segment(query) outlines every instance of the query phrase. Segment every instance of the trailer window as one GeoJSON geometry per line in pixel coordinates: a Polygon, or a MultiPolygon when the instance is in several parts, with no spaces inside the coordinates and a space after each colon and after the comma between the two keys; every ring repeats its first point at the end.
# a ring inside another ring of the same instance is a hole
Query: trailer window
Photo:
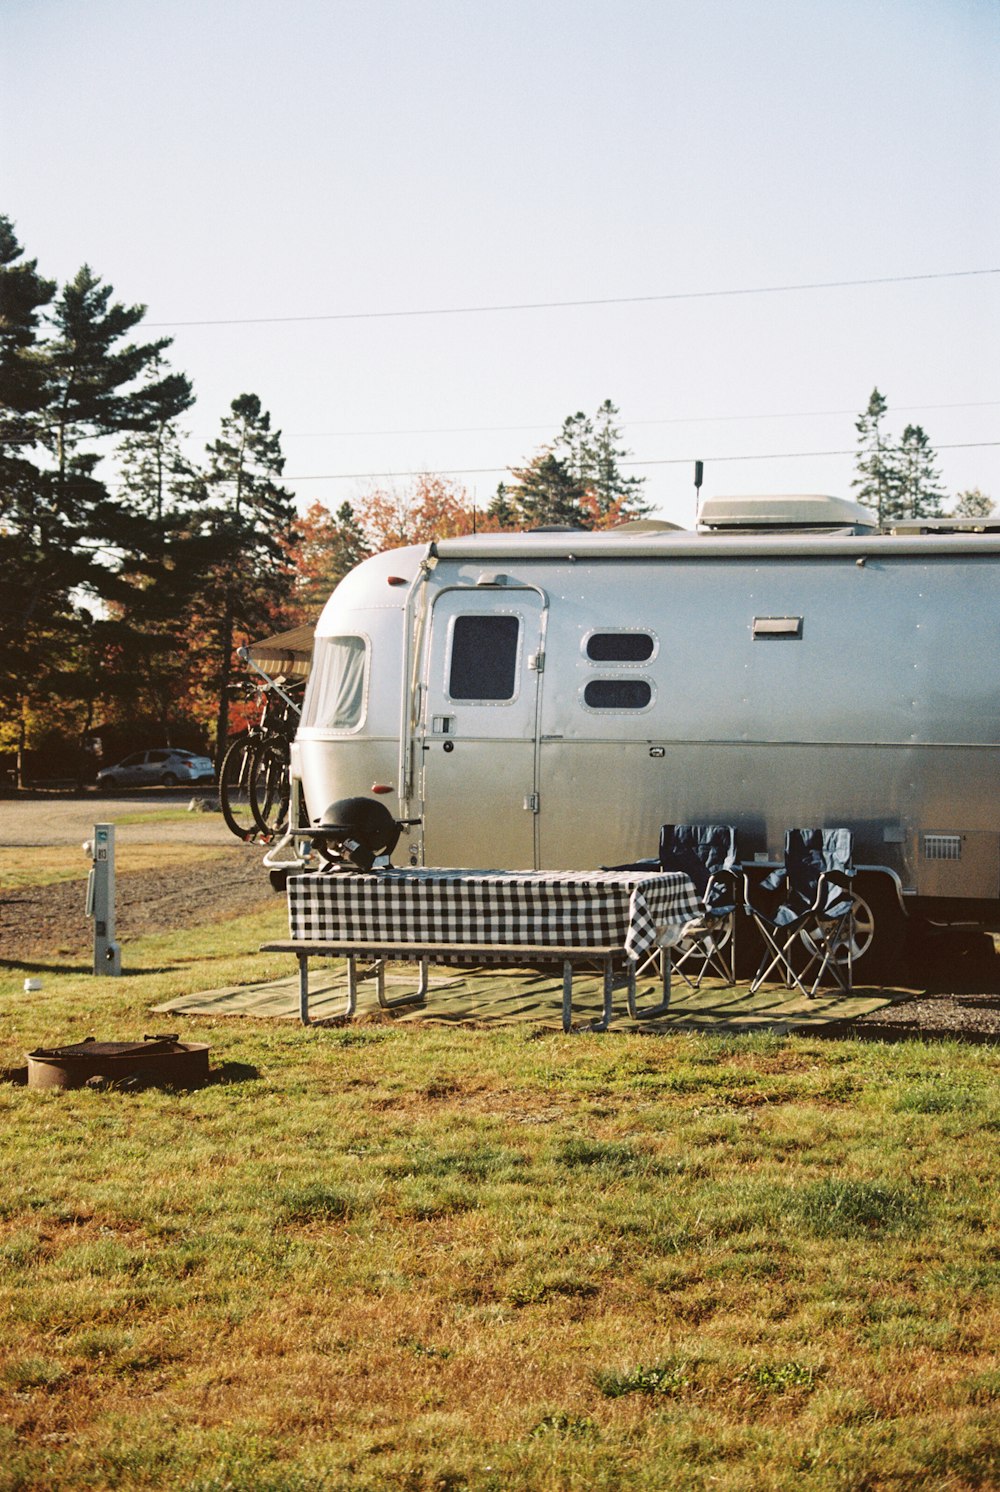
{"type": "Polygon", "coordinates": [[[648,661],[655,651],[655,640],[649,633],[637,631],[624,631],[608,632],[593,632],[586,640],[586,655],[591,661],[605,663],[636,663],[648,661]]]}
{"type": "Polygon", "coordinates": [[[647,680],[634,678],[606,678],[589,680],[584,689],[584,704],[591,709],[605,711],[640,710],[648,707],[652,698],[652,686],[647,680]]]}
{"type": "Polygon", "coordinates": [[[360,635],[316,638],[311,669],[303,707],[302,725],[345,731],[354,729],[361,723],[364,705],[367,650],[367,640],[360,635]]]}
{"type": "Polygon", "coordinates": [[[520,622],[516,615],[457,615],[453,625],[448,692],[451,699],[471,701],[505,701],[515,698],[520,622]]]}

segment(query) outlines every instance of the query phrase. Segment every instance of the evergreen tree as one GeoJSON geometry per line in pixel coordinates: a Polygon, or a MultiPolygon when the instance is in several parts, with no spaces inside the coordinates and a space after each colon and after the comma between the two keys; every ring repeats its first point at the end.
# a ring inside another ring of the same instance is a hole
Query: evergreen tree
{"type": "Polygon", "coordinates": [[[202,480],[184,453],[178,422],[179,405],[194,402],[186,379],[167,380],[161,356],[148,366],[145,395],[147,428],[130,431],[118,449],[120,488],[107,513],[107,535],[117,559],[114,575],[106,584],[110,615],[104,629],[111,632],[115,647],[107,683],[120,695],[138,700],[145,713],[159,724],[161,737],[168,745],[172,742],[179,701],[184,694],[190,660],[186,618],[197,584],[203,543],[198,531],[200,511],[206,500],[202,480]]]}
{"type": "Polygon", "coordinates": [[[56,335],[45,346],[47,372],[51,387],[50,418],[45,440],[56,461],[56,484],[67,506],[79,508],[82,502],[99,500],[100,487],[90,480],[98,455],[80,449],[90,441],[125,431],[149,429],[169,406],[176,416],[191,404],[191,387],[186,377],[163,370],[160,377],[133,387],[170,345],[169,337],[147,344],[121,343],[143,318],[146,307],[139,305],[128,307],[110,300],[113,293],[85,264],[56,301],[52,318],[56,335]]]}
{"type": "Polygon", "coordinates": [[[490,527],[496,530],[503,531],[515,530],[518,525],[517,513],[508,486],[503,482],[499,482],[496,492],[487,509],[486,518],[490,527]]]}
{"type": "Polygon", "coordinates": [[[560,455],[570,473],[582,484],[589,482],[594,462],[594,422],[581,410],[574,414],[566,417],[561,430],[554,443],[553,449],[560,455]]]}
{"type": "Polygon", "coordinates": [[[887,402],[876,386],[872,391],[867,408],[856,422],[859,446],[856,462],[857,475],[851,483],[857,491],[857,502],[874,509],[879,525],[894,516],[898,499],[899,473],[895,450],[883,432],[882,423],[888,408],[887,402]]]}
{"type": "Polygon", "coordinates": [[[50,397],[44,363],[39,351],[39,315],[55,296],[56,284],[39,276],[36,261],[25,261],[10,219],[0,216],[0,563],[4,579],[0,591],[0,696],[7,721],[18,720],[21,736],[12,743],[23,749],[24,691],[28,681],[37,678],[46,653],[48,629],[59,606],[68,604],[66,586],[62,583],[65,555],[61,534],[51,532],[42,501],[43,476],[37,460],[37,444],[50,397]]]}
{"type": "Polygon", "coordinates": [[[629,452],[622,444],[622,431],[618,423],[619,411],[609,398],[600,405],[593,420],[580,411],[566,418],[552,449],[561,456],[572,475],[587,489],[594,527],[605,527],[628,518],[639,517],[651,510],[640,498],[644,478],[625,475],[621,467],[629,452]]]}
{"type": "Polygon", "coordinates": [[[954,509],[955,516],[971,518],[983,518],[991,516],[994,511],[993,500],[978,488],[972,488],[964,491],[958,495],[954,509]]]}
{"type": "Polygon", "coordinates": [[[279,432],[272,431],[270,417],[255,394],[243,394],[232,402],[230,414],[223,418],[220,437],[208,447],[209,463],[203,479],[213,506],[204,526],[209,562],[200,599],[204,622],[213,636],[211,680],[218,702],[216,717],[216,751],[220,764],[228,733],[229,687],[233,672],[233,651],[238,632],[242,641],[251,642],[284,624],[294,579],[290,557],[297,537],[292,494],[279,483],[284,464],[279,432]]]}
{"type": "Polygon", "coordinates": [[[936,467],[936,458],[926,433],[921,426],[908,424],[904,430],[897,458],[898,482],[895,497],[895,509],[890,516],[894,518],[912,519],[940,517],[943,512],[944,492],[940,484],[940,475],[936,467]]]}
{"type": "Polygon", "coordinates": [[[504,490],[504,500],[511,506],[518,528],[560,527],[593,528],[593,519],[586,506],[587,489],[584,483],[573,475],[567,464],[550,450],[542,450],[526,467],[512,469],[515,482],[504,490]]]}
{"type": "Polygon", "coordinates": [[[618,421],[619,411],[610,400],[606,399],[599,408],[595,418],[588,483],[596,498],[598,512],[602,519],[613,518],[616,522],[625,517],[638,517],[650,511],[649,505],[642,502],[640,496],[644,477],[623,475],[622,463],[628,455],[627,449],[621,444],[622,434],[618,421]]]}

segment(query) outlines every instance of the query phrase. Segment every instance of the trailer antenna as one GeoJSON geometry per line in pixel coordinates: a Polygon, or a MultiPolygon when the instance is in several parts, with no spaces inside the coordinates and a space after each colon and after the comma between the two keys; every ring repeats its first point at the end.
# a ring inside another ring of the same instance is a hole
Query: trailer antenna
{"type": "Polygon", "coordinates": [[[695,525],[697,526],[700,508],[700,490],[703,482],[704,464],[702,460],[695,460],[694,467],[695,505],[695,525]]]}

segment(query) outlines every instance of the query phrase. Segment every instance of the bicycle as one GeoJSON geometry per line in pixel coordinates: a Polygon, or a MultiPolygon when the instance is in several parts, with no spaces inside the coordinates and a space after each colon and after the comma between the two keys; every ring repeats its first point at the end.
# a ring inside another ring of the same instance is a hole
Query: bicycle
{"type": "Polygon", "coordinates": [[[286,828],[290,796],[290,744],[296,729],[300,708],[288,690],[301,694],[305,684],[300,681],[270,680],[257,684],[246,680],[233,687],[243,698],[262,697],[260,719],[231,741],[223,760],[219,781],[220,805],[227,828],[245,843],[258,839],[270,840],[286,828]]]}

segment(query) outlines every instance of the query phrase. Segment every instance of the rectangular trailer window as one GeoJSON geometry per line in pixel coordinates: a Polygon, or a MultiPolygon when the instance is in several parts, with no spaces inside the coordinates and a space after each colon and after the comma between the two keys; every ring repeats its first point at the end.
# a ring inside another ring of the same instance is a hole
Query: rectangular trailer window
{"type": "Polygon", "coordinates": [[[361,723],[364,707],[367,643],[363,636],[316,637],[310,675],[303,707],[302,725],[347,731],[354,729],[361,723]]]}
{"type": "Polygon", "coordinates": [[[511,700],[515,697],[520,626],[517,615],[476,615],[455,616],[452,632],[448,693],[451,700],[496,702],[511,700]]]}

